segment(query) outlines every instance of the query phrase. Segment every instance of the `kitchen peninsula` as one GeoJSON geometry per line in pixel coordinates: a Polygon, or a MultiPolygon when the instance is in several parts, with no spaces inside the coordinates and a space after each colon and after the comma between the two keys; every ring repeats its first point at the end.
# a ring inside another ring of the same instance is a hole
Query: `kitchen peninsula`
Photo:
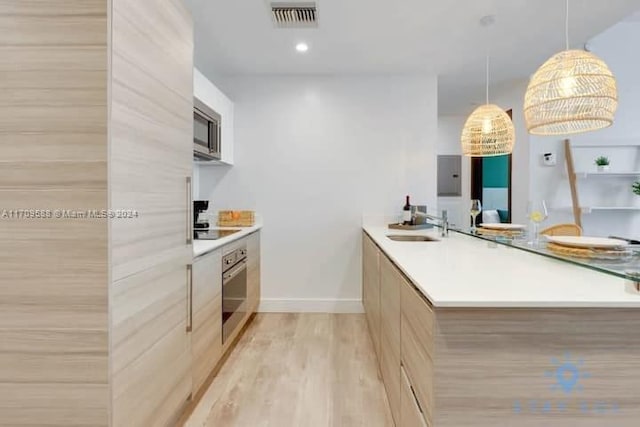
{"type": "Polygon", "coordinates": [[[462,427],[507,426],[636,426],[640,415],[637,397],[640,389],[640,295],[631,282],[619,277],[451,231],[448,237],[441,237],[438,230],[404,232],[373,224],[365,224],[363,236],[363,301],[383,380],[396,424],[406,426],[462,427]],[[404,234],[429,236],[437,241],[392,241],[387,235],[404,234]]]}

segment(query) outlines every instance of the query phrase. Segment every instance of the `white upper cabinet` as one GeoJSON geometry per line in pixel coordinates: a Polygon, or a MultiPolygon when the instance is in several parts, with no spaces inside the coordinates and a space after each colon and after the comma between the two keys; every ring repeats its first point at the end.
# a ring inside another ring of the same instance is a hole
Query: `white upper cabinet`
{"type": "Polygon", "coordinates": [[[208,161],[200,162],[200,164],[222,164],[233,165],[234,161],[234,103],[196,68],[194,68],[194,97],[201,101],[221,116],[221,161],[208,161]]]}

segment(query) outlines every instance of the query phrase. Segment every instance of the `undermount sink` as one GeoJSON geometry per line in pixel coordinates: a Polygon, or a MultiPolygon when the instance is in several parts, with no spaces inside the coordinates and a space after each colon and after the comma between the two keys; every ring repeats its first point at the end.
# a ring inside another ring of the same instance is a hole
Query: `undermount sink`
{"type": "Polygon", "coordinates": [[[429,236],[419,235],[388,235],[387,237],[392,240],[396,241],[419,242],[436,242],[440,240],[429,236]]]}

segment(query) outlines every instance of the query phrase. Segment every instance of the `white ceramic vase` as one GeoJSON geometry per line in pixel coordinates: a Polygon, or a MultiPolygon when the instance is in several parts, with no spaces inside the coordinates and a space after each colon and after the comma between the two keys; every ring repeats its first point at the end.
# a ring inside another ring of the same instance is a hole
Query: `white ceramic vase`
{"type": "Polygon", "coordinates": [[[597,167],[597,171],[600,172],[605,172],[609,171],[610,165],[598,165],[597,167]]]}

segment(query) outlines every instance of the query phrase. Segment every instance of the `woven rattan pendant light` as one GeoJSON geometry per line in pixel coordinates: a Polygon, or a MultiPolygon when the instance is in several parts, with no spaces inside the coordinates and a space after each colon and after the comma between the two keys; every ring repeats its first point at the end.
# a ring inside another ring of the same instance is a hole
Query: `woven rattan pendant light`
{"type": "Polygon", "coordinates": [[[462,131],[461,139],[462,151],[465,156],[480,157],[498,156],[512,153],[515,137],[515,132],[513,124],[510,118],[503,109],[494,104],[489,104],[489,58],[487,55],[486,68],[486,104],[478,107],[473,111],[466,121],[462,131]]]}
{"type": "Polygon", "coordinates": [[[529,82],[525,97],[524,112],[527,129],[531,134],[542,135],[565,135],[592,131],[610,126],[613,122],[618,103],[616,81],[614,76],[604,61],[587,51],[569,49],[568,25],[569,21],[569,0],[566,0],[566,24],[565,28],[566,50],[555,55],[548,60],[538,69],[529,82]]]}

